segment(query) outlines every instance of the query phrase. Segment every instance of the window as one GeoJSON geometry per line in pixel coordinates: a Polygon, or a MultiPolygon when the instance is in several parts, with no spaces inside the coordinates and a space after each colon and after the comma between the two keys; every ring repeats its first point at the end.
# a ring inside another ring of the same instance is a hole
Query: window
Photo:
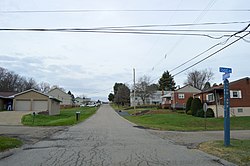
{"type": "Polygon", "coordinates": [[[208,102],[214,102],[215,101],[214,98],[214,94],[212,93],[208,94],[206,97],[208,102]]]}
{"type": "Polygon", "coordinates": [[[231,90],[230,93],[230,98],[242,98],[241,94],[241,90],[231,90]]]}
{"type": "Polygon", "coordinates": [[[185,97],[185,95],[183,94],[178,94],[178,98],[180,99],[184,99],[185,97]]]}
{"type": "Polygon", "coordinates": [[[238,108],[238,113],[243,113],[243,108],[238,108]]]}

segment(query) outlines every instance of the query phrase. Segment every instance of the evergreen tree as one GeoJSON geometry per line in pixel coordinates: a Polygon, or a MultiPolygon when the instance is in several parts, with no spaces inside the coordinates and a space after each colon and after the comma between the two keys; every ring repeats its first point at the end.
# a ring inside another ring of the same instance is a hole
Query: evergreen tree
{"type": "Polygon", "coordinates": [[[162,90],[173,91],[177,88],[175,86],[176,84],[174,80],[173,76],[171,76],[171,74],[167,71],[166,71],[161,75],[163,76],[159,79],[158,84],[159,82],[159,90],[162,90]]]}

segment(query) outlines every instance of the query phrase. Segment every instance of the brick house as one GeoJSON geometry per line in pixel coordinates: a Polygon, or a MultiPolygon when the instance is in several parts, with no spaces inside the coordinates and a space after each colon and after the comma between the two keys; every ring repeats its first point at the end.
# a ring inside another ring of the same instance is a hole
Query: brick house
{"type": "MultiPolygon", "coordinates": [[[[249,77],[247,77],[229,83],[230,95],[230,116],[250,116],[250,82],[249,77]]],[[[195,95],[195,97],[196,97],[200,98],[203,103],[205,102],[207,103],[209,108],[212,108],[214,112],[216,117],[223,117],[224,115],[224,94],[223,85],[218,85],[220,86],[213,87],[205,91],[195,95]]]]}
{"type": "Polygon", "coordinates": [[[186,86],[180,88],[174,91],[172,91],[162,96],[162,107],[165,108],[170,108],[170,107],[174,109],[185,109],[186,105],[186,103],[189,97],[194,97],[194,95],[201,92],[202,91],[190,85],[186,85],[186,86]]]}
{"type": "Polygon", "coordinates": [[[187,85],[183,87],[176,90],[172,93],[172,108],[175,109],[185,109],[186,105],[186,103],[189,97],[194,97],[194,95],[201,92],[202,91],[190,85],[187,85]]]}

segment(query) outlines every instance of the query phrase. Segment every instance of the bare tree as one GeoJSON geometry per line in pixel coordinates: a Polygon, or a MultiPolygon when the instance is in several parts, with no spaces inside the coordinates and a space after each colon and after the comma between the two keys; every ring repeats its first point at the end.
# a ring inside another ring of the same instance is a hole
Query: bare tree
{"type": "Polygon", "coordinates": [[[50,84],[45,82],[41,82],[39,85],[39,90],[43,93],[47,93],[50,89],[50,84]]]}
{"type": "Polygon", "coordinates": [[[211,81],[213,79],[214,73],[210,70],[212,69],[206,69],[202,70],[194,70],[188,73],[187,76],[187,80],[183,83],[186,85],[191,85],[196,88],[202,90],[207,82],[211,81]]]}
{"type": "Polygon", "coordinates": [[[17,74],[15,72],[9,71],[8,70],[1,67],[0,68],[0,91],[10,91],[21,92],[30,89],[34,89],[39,90],[38,85],[34,79],[32,78],[30,78],[28,79],[17,74]]]}
{"type": "Polygon", "coordinates": [[[144,76],[140,78],[139,79],[135,86],[135,90],[138,97],[139,96],[143,102],[144,105],[145,103],[146,98],[147,98],[153,95],[153,94],[157,89],[157,87],[156,86],[152,86],[150,83],[150,78],[146,76],[144,76]]]}
{"type": "Polygon", "coordinates": [[[65,92],[67,91],[63,88],[61,87],[58,86],[60,85],[54,85],[50,88],[53,89],[58,88],[59,89],[65,92]]]}

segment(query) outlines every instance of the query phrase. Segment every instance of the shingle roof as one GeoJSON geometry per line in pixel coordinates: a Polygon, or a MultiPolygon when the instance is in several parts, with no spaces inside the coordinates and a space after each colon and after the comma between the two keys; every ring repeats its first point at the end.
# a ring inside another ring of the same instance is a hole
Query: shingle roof
{"type": "Polygon", "coordinates": [[[10,98],[14,96],[14,95],[18,93],[16,92],[0,92],[0,97],[5,98],[10,98]]]}

